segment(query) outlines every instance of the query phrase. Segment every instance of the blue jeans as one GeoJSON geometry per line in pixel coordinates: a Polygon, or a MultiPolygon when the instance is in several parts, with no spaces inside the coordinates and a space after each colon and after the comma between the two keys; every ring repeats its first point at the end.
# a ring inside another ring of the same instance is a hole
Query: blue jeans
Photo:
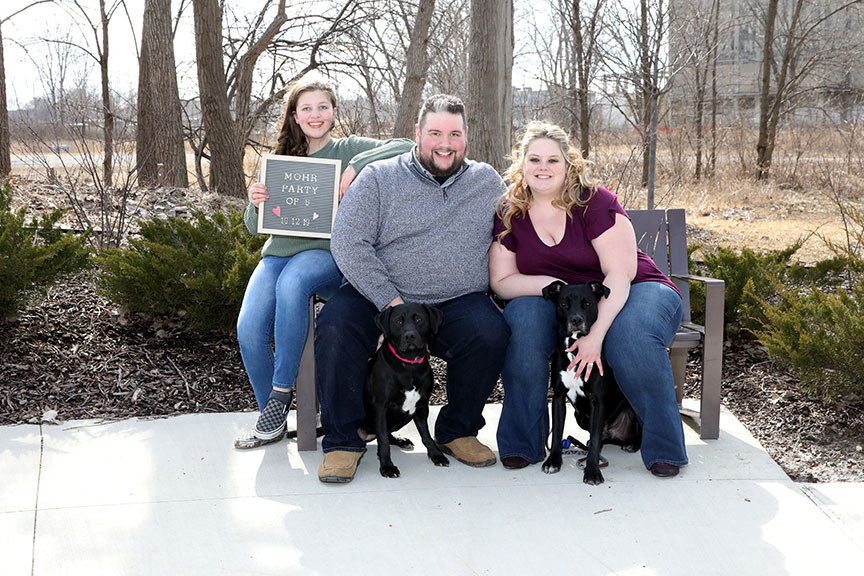
{"type": "MultiPolygon", "coordinates": [[[[641,455],[647,469],[658,461],[680,466],[687,464],[683,427],[676,402],[673,375],[667,348],[674,337],[683,313],[681,298],[673,289],[656,282],[632,284],[628,300],[613,322],[604,340],[604,353],[624,394],[630,401],[643,427],[641,455]]],[[[502,373],[505,395],[497,436],[500,457],[519,456],[532,463],[543,460],[549,428],[547,396],[549,379],[549,359],[556,345],[557,331],[554,304],[538,295],[513,299],[504,309],[504,316],[512,331],[502,373]]]]}
{"type": "Polygon", "coordinates": [[[308,332],[309,299],[314,293],[327,300],[339,288],[341,275],[329,251],[323,250],[308,250],[289,257],[264,256],[251,276],[244,297],[238,319],[237,331],[242,360],[254,391],[259,410],[263,410],[273,387],[294,388],[300,359],[308,332]]]}
{"type": "MultiPolygon", "coordinates": [[[[474,436],[485,424],[482,411],[489,396],[496,385],[506,347],[509,330],[500,312],[484,293],[472,293],[434,305],[444,313],[439,333],[429,343],[430,353],[447,361],[447,405],[442,408],[435,423],[435,439],[441,444],[461,437],[474,436]]],[[[325,453],[334,450],[362,451],[366,444],[357,434],[358,425],[364,416],[363,391],[367,376],[367,360],[375,350],[380,333],[374,322],[378,309],[346,282],[326,304],[318,317],[315,333],[315,355],[317,384],[324,435],[322,446],[325,453]]]]}

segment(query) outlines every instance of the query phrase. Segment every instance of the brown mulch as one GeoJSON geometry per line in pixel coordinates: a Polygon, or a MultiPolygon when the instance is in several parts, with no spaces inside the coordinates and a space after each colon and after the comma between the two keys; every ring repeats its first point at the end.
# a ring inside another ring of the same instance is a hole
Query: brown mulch
{"type": "MultiPolygon", "coordinates": [[[[43,294],[33,294],[17,320],[0,325],[0,425],[64,421],[83,418],[114,419],[133,417],[162,417],[177,414],[255,410],[256,406],[233,334],[195,334],[176,323],[127,317],[95,289],[92,270],[59,280],[43,294]]],[[[847,398],[829,407],[803,393],[795,377],[773,364],[760,346],[749,344],[726,347],[724,357],[723,404],[744,424],[792,479],[805,482],[864,481],[864,398],[847,398]]],[[[188,215],[188,206],[206,206],[209,212],[225,205],[220,198],[180,189],[136,194],[136,216],[188,215]]],[[[27,205],[31,215],[63,204],[65,199],[34,183],[24,183],[18,202],[27,205]]],[[[698,393],[699,359],[693,354],[688,365],[688,394],[698,393]]],[[[712,244],[711,234],[687,227],[695,241],[712,244]]],[[[489,401],[501,401],[502,393],[499,387],[489,401]]],[[[440,383],[434,399],[441,401],[440,383]]]]}

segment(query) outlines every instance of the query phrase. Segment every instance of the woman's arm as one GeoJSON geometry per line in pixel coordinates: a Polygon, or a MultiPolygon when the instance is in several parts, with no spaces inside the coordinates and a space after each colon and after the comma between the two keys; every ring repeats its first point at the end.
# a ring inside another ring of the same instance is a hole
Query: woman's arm
{"type": "Polygon", "coordinates": [[[519,272],[516,262],[516,254],[497,241],[493,241],[489,254],[490,286],[500,298],[507,300],[522,296],[541,296],[543,288],[558,279],[551,276],[541,275],[526,275],[519,272]]]}
{"type": "Polygon", "coordinates": [[[616,214],[615,224],[591,242],[597,254],[604,277],[603,283],[610,291],[609,296],[600,302],[598,308],[598,317],[589,334],[578,339],[574,345],[579,350],[568,368],[577,367],[578,374],[586,367],[585,378],[589,376],[592,362],[602,373],[601,354],[603,341],[608,330],[617,315],[625,304],[629,296],[630,285],[637,271],[637,249],[634,230],[628,218],[620,214],[616,214]]]}

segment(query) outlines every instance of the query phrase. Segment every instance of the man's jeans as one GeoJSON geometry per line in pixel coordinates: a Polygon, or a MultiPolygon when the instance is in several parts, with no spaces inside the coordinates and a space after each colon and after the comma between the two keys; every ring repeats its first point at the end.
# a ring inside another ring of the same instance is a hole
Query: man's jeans
{"type": "MultiPolygon", "coordinates": [[[[444,315],[438,335],[430,341],[430,353],[447,361],[447,405],[441,409],[435,425],[435,438],[440,443],[446,443],[458,438],[476,435],[485,423],[482,414],[486,401],[496,385],[508,339],[509,330],[500,312],[484,293],[472,293],[435,305],[444,315]]],[[[366,444],[357,434],[358,426],[364,416],[363,391],[367,376],[367,361],[376,348],[380,332],[374,321],[378,309],[346,282],[326,304],[318,317],[315,336],[315,354],[317,386],[325,435],[322,444],[325,453],[334,450],[361,451],[366,444]]]]}
{"type": "Polygon", "coordinates": [[[284,388],[294,388],[300,359],[308,332],[309,298],[315,293],[326,300],[339,288],[341,276],[329,250],[308,250],[289,257],[265,256],[251,275],[238,318],[237,333],[243,362],[254,391],[259,410],[263,409],[274,385],[284,388]]]}
{"type": "MultiPolygon", "coordinates": [[[[631,403],[643,427],[641,454],[647,469],[658,461],[680,466],[687,463],[682,424],[676,402],[673,376],[667,347],[673,339],[682,316],[682,302],[680,296],[668,286],[655,282],[632,284],[627,302],[613,322],[604,340],[604,353],[623,392],[631,403]]],[[[497,436],[500,457],[519,456],[530,462],[544,460],[546,441],[549,431],[547,395],[549,379],[549,359],[556,345],[557,329],[554,303],[538,296],[515,298],[505,307],[504,316],[512,331],[502,374],[505,396],[497,436]]]]}

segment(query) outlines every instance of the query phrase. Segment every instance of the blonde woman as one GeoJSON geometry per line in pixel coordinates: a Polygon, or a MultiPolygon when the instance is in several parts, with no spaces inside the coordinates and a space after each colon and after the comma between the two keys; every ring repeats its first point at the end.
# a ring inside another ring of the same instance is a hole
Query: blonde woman
{"type": "Polygon", "coordinates": [[[627,215],[614,194],[598,186],[588,175],[588,166],[560,127],[543,123],[531,123],[516,149],[506,178],[510,183],[499,204],[490,256],[490,285],[499,297],[510,301],[503,312],[512,332],[502,373],[505,396],[497,434],[499,453],[504,467],[516,469],[543,460],[549,429],[547,399],[549,372],[548,359],[555,345],[556,331],[554,304],[542,297],[542,288],[556,280],[572,283],[600,280],[611,292],[600,304],[598,317],[589,334],[577,339],[572,366],[585,375],[601,366],[600,357],[603,350],[622,390],[632,404],[643,427],[641,454],[646,467],[656,476],[673,477],[687,461],[681,420],[677,409],[671,365],[666,349],[674,336],[682,315],[682,301],[676,287],[636,245],[635,233],[627,215]]]}

